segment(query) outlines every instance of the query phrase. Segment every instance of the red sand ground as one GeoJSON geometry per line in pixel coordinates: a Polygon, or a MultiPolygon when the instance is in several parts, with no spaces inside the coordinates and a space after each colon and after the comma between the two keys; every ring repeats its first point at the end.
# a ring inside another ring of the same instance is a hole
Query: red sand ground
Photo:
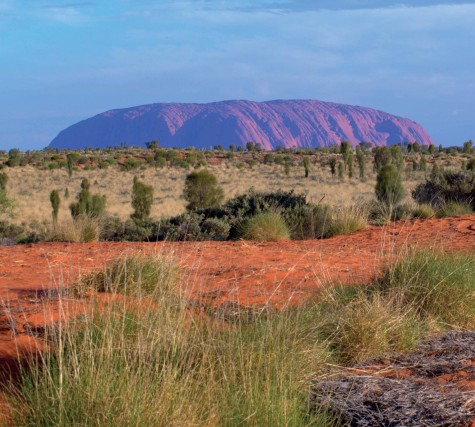
{"type": "MultiPolygon", "coordinates": [[[[107,243],[103,242],[86,244],[64,243],[42,243],[0,248],[0,366],[14,363],[18,352],[29,351],[39,344],[32,335],[36,328],[45,324],[44,307],[46,302],[50,311],[50,319],[58,318],[58,298],[51,297],[47,292],[72,283],[80,274],[104,267],[108,261],[124,253],[163,251],[174,255],[185,271],[184,285],[191,298],[203,303],[216,305],[231,299],[244,305],[269,304],[279,307],[311,298],[326,282],[338,280],[347,283],[365,283],[372,276],[378,273],[388,257],[407,247],[418,246],[475,253],[475,214],[461,217],[397,223],[382,227],[371,227],[348,236],[339,236],[325,240],[260,243],[246,241],[232,242],[138,243],[107,243]]],[[[74,301],[66,302],[70,309],[74,308],[74,301]]]]}

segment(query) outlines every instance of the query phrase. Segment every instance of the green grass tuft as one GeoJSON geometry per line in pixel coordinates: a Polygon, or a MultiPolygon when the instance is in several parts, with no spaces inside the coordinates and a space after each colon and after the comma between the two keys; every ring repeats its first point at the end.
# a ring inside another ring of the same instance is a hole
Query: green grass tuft
{"type": "Polygon", "coordinates": [[[263,212],[255,215],[246,222],[243,227],[242,237],[246,240],[253,240],[263,242],[267,242],[285,240],[290,240],[290,232],[285,222],[278,212],[263,212]]]}

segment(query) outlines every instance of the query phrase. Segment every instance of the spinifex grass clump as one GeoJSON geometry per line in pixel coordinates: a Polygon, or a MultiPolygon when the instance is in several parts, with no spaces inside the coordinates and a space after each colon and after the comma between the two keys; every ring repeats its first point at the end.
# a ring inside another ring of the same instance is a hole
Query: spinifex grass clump
{"type": "Polygon", "coordinates": [[[246,240],[254,240],[263,242],[267,242],[285,240],[290,240],[290,232],[285,222],[278,212],[261,212],[252,217],[244,224],[243,228],[242,237],[246,240]]]}
{"type": "Polygon", "coordinates": [[[441,206],[437,213],[437,217],[441,218],[449,216],[453,216],[464,215],[473,213],[472,209],[468,203],[464,202],[449,201],[441,206]]]}
{"type": "Polygon", "coordinates": [[[155,298],[169,292],[175,287],[179,276],[179,272],[176,264],[172,257],[161,254],[153,254],[149,255],[137,254],[122,257],[115,260],[103,271],[89,274],[83,277],[81,281],[74,287],[76,291],[81,292],[81,289],[86,290],[91,288],[98,292],[111,292],[137,296],[141,295],[146,296],[151,296],[155,298]]]}
{"type": "Polygon", "coordinates": [[[365,205],[361,204],[359,205],[355,205],[348,207],[341,208],[332,212],[329,223],[329,227],[325,237],[328,237],[338,235],[346,235],[365,228],[368,224],[369,208],[365,205]]]}
{"type": "Polygon", "coordinates": [[[62,222],[57,222],[52,229],[50,229],[46,236],[46,241],[62,241],[86,243],[99,240],[101,232],[101,219],[94,216],[80,215],[73,220],[62,222]]]}
{"type": "Polygon", "coordinates": [[[401,256],[399,260],[391,265],[386,269],[382,278],[376,282],[375,289],[386,294],[397,294],[405,306],[412,307],[421,318],[436,320],[450,326],[471,328],[475,327],[475,256],[468,254],[446,254],[431,250],[417,250],[401,256]]]}
{"type": "Polygon", "coordinates": [[[402,306],[395,298],[387,298],[379,294],[368,295],[360,289],[348,301],[344,298],[336,298],[330,305],[326,306],[323,315],[323,321],[320,326],[320,335],[327,340],[330,349],[339,363],[350,365],[367,359],[397,351],[406,351],[413,348],[421,337],[424,331],[411,310],[402,306]]]}
{"type": "MultiPolygon", "coordinates": [[[[23,379],[12,402],[16,426],[69,426],[73,425],[106,426],[128,425],[141,426],[193,425],[198,426],[272,425],[313,426],[335,425],[329,417],[309,412],[308,398],[311,376],[321,369],[327,357],[326,351],[316,338],[314,326],[302,309],[289,309],[280,313],[260,315],[258,311],[249,321],[227,324],[212,316],[192,315],[178,287],[172,286],[167,293],[156,290],[168,286],[166,278],[155,284],[152,304],[140,299],[129,300],[127,304],[117,297],[99,310],[93,308],[78,319],[70,321],[47,336],[52,353],[42,353],[31,368],[23,372],[23,379]]],[[[106,289],[130,286],[125,284],[150,275],[144,271],[137,275],[137,260],[132,261],[132,266],[120,260],[114,265],[120,265],[118,273],[105,275],[106,289]]],[[[146,263],[141,261],[142,269],[147,271],[146,263]]],[[[148,287],[139,281],[137,287],[148,287]]]]}

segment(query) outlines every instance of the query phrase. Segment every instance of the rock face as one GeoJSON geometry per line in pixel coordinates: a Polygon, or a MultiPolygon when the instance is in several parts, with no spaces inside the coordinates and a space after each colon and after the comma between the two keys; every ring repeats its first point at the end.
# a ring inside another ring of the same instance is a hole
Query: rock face
{"type": "Polygon", "coordinates": [[[261,144],[264,149],[272,149],[278,146],[293,147],[321,147],[339,143],[344,139],[348,140],[354,145],[362,141],[372,142],[376,145],[394,144],[409,141],[416,141],[423,145],[432,144],[432,139],[420,125],[410,120],[369,108],[311,100],[279,100],[264,102],[255,102],[240,100],[204,104],[184,103],[161,103],[108,111],[73,125],[62,131],[50,144],[50,148],[78,148],[91,147],[98,148],[118,146],[122,143],[139,146],[144,145],[147,141],[158,140],[162,147],[183,147],[208,148],[219,144],[227,148],[231,143],[238,146],[250,141],[261,144]]]}

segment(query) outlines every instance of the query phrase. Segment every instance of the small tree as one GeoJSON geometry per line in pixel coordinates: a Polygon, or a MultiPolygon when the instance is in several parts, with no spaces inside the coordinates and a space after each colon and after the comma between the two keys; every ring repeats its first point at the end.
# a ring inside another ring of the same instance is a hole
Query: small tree
{"type": "Polygon", "coordinates": [[[216,178],[212,173],[206,169],[188,174],[185,180],[185,185],[183,194],[185,199],[188,203],[187,208],[189,210],[203,209],[217,207],[222,201],[224,197],[224,193],[216,178]]]}
{"type": "Polygon", "coordinates": [[[71,177],[73,173],[73,155],[70,153],[68,153],[67,156],[67,164],[68,176],[71,177]]]}
{"type": "Polygon", "coordinates": [[[310,166],[310,161],[308,157],[305,157],[303,161],[303,165],[305,173],[305,178],[308,178],[309,174],[310,166]]]}
{"type": "Polygon", "coordinates": [[[376,172],[378,172],[385,166],[391,164],[393,157],[391,151],[388,147],[384,146],[382,147],[376,147],[374,150],[374,168],[376,172]]]}
{"type": "Polygon", "coordinates": [[[394,145],[390,147],[391,157],[391,161],[399,170],[403,170],[404,166],[404,158],[401,146],[397,145],[394,145]]]}
{"type": "Polygon", "coordinates": [[[60,199],[59,192],[56,190],[52,190],[50,194],[50,200],[52,208],[52,212],[53,224],[57,224],[59,208],[60,204],[60,199]]]}
{"type": "Polygon", "coordinates": [[[336,167],[337,163],[336,158],[332,157],[329,160],[330,170],[332,175],[335,176],[336,172],[336,167]]]}
{"type": "Polygon", "coordinates": [[[471,153],[473,147],[473,143],[472,140],[467,140],[463,145],[463,150],[462,148],[463,153],[471,153]]]}
{"type": "Polygon", "coordinates": [[[340,151],[343,157],[345,168],[346,169],[348,165],[349,158],[351,153],[351,145],[349,141],[343,140],[345,141],[341,141],[340,147],[340,151]]]}
{"type": "Polygon", "coordinates": [[[343,180],[344,176],[344,165],[342,161],[338,162],[338,175],[341,180],[343,180]]]}
{"type": "Polygon", "coordinates": [[[358,146],[356,148],[356,156],[358,164],[359,172],[359,178],[364,180],[365,176],[365,155],[362,149],[358,146]]]}
{"type": "Polygon", "coordinates": [[[254,147],[254,143],[253,141],[249,141],[246,143],[246,147],[247,151],[251,152],[254,151],[255,145],[254,147]]]}
{"type": "Polygon", "coordinates": [[[347,160],[348,172],[348,176],[350,179],[353,178],[354,172],[354,168],[353,166],[354,162],[354,158],[353,153],[350,152],[347,160]]]}
{"type": "Polygon", "coordinates": [[[151,208],[153,201],[153,187],[145,184],[137,179],[135,176],[133,182],[132,195],[132,199],[131,203],[134,210],[130,217],[135,221],[142,222],[150,217],[151,208]]]}
{"type": "Polygon", "coordinates": [[[389,206],[396,206],[401,200],[404,193],[400,172],[396,166],[390,164],[383,167],[379,172],[377,176],[377,181],[375,190],[378,200],[389,206]]]}
{"type": "Polygon", "coordinates": [[[81,183],[81,190],[77,198],[78,201],[70,204],[70,209],[72,217],[76,218],[81,215],[100,216],[104,212],[106,199],[105,196],[95,194],[91,194],[89,190],[91,185],[87,179],[83,179],[81,183]]]}

